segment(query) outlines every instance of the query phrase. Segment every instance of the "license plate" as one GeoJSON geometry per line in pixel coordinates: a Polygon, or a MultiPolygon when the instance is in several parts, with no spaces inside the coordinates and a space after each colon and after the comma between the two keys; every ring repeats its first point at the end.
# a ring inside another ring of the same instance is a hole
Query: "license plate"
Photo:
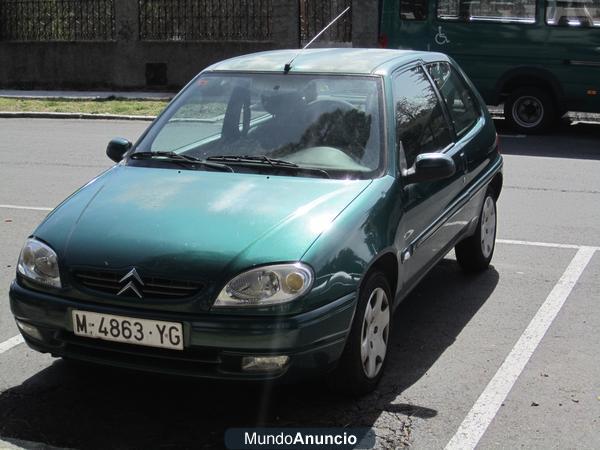
{"type": "Polygon", "coordinates": [[[150,320],[76,310],[72,310],[73,331],[75,335],[104,340],[147,346],[183,350],[183,331],[181,323],[150,320]]]}

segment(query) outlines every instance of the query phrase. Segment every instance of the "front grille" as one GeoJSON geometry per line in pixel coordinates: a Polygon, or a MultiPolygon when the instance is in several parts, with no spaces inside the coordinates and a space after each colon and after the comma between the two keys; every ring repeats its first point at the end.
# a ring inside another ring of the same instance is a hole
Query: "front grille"
{"type": "Polygon", "coordinates": [[[126,343],[114,342],[78,336],[72,333],[66,332],[62,332],[59,339],[71,346],[81,349],[104,351],[114,353],[118,353],[130,356],[136,355],[151,358],[158,360],[184,361],[194,363],[218,364],[221,362],[219,350],[209,348],[186,348],[182,351],[135,345],[126,343]]]}
{"type": "MultiPolygon", "coordinates": [[[[173,299],[190,297],[198,293],[203,287],[202,283],[197,282],[177,280],[153,277],[142,277],[143,285],[137,283],[136,287],[144,297],[151,298],[173,299]]],[[[120,282],[123,276],[128,272],[119,273],[104,271],[80,271],[74,273],[76,280],[84,286],[89,289],[109,294],[115,295],[123,289],[128,281],[120,282]]],[[[121,294],[122,297],[134,297],[137,295],[130,289],[121,294]]]]}
{"type": "Polygon", "coordinates": [[[60,338],[63,344],[62,349],[58,353],[67,355],[77,359],[137,369],[176,374],[214,377],[218,373],[222,363],[220,351],[208,348],[187,348],[183,351],[154,348],[81,337],[67,332],[62,332],[60,338]]]}

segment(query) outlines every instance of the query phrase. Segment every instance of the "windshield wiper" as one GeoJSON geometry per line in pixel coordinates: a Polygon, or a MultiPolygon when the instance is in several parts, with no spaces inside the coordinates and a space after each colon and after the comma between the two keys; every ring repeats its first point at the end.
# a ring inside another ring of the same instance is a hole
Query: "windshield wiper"
{"type": "Polygon", "coordinates": [[[323,174],[325,177],[330,178],[329,173],[323,169],[299,166],[299,165],[285,160],[272,158],[265,155],[243,155],[239,156],[233,155],[219,155],[217,156],[211,156],[207,158],[207,161],[219,161],[237,163],[241,163],[264,164],[276,168],[289,169],[299,171],[317,172],[323,174]]]}
{"type": "Polygon", "coordinates": [[[130,159],[151,159],[158,158],[172,162],[188,165],[198,165],[218,170],[230,172],[234,172],[234,170],[229,166],[225,164],[221,164],[204,160],[187,155],[178,154],[174,152],[166,151],[152,151],[150,152],[136,152],[130,155],[130,159]]]}
{"type": "Polygon", "coordinates": [[[239,156],[233,155],[220,155],[218,156],[212,156],[207,158],[207,160],[218,161],[243,162],[263,162],[275,167],[276,166],[299,167],[297,164],[283,160],[270,158],[265,155],[243,155],[239,156]]]}

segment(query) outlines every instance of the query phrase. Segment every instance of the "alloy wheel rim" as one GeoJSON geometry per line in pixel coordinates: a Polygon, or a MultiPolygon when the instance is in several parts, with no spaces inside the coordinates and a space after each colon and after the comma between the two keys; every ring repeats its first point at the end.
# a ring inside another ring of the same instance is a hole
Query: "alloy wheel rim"
{"type": "Polygon", "coordinates": [[[484,203],[481,220],[481,244],[482,252],[485,258],[488,258],[491,254],[494,248],[495,243],[496,223],[496,214],[494,202],[492,197],[488,196],[484,203]]]}
{"type": "Polygon", "coordinates": [[[390,311],[388,298],[385,292],[382,288],[375,288],[371,294],[367,303],[364,314],[361,335],[361,359],[363,370],[366,376],[371,379],[376,377],[380,371],[386,356],[389,336],[390,311]]]}
{"type": "Polygon", "coordinates": [[[512,108],[512,114],[513,118],[518,125],[524,128],[532,128],[539,125],[542,121],[544,116],[544,108],[542,103],[538,98],[531,96],[522,96],[515,101],[512,108]]]}

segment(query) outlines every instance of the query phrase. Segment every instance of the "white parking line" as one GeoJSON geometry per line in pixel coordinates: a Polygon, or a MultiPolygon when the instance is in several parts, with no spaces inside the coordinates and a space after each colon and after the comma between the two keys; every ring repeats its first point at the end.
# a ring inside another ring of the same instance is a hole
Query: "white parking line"
{"type": "Polygon", "coordinates": [[[54,209],[52,208],[44,207],[26,206],[16,205],[4,204],[0,204],[0,209],[11,209],[24,210],[45,211],[51,211],[54,209]]]}
{"type": "Polygon", "coordinates": [[[586,246],[580,245],[571,244],[549,243],[545,242],[527,241],[517,240],[497,239],[496,243],[505,244],[515,245],[534,246],[544,247],[559,248],[572,249],[591,248],[596,250],[600,249],[599,247],[586,246]]]}
{"type": "Polygon", "coordinates": [[[36,442],[19,439],[5,437],[3,441],[0,437],[0,450],[24,450],[28,449],[49,450],[71,450],[73,449],[61,448],[47,445],[40,442],[36,442]]]}
{"type": "MultiPolygon", "coordinates": [[[[14,450],[21,449],[24,447],[18,447],[9,442],[0,439],[0,449],[3,450],[14,450]]],[[[42,448],[40,442],[39,447],[40,448],[42,448]]],[[[33,446],[30,448],[34,448],[33,446]]]]}
{"type": "Polygon", "coordinates": [[[501,366],[478,399],[459,427],[456,433],[445,447],[446,450],[459,450],[474,449],[490,424],[538,345],[562,307],[595,252],[597,248],[581,246],[563,274],[535,315],[501,366]]]}
{"type": "Polygon", "coordinates": [[[24,340],[22,336],[21,335],[17,335],[5,341],[0,343],[0,354],[1,354],[20,344],[24,342],[24,340]]]}

